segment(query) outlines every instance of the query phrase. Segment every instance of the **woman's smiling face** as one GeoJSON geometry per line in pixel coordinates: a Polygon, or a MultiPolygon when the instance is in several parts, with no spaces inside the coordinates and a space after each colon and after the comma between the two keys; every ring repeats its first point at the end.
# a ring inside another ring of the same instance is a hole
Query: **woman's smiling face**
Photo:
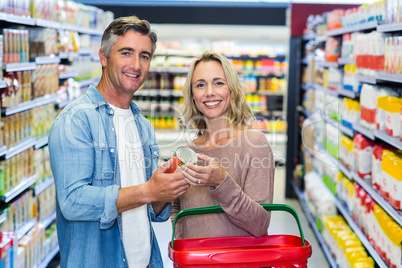
{"type": "Polygon", "coordinates": [[[195,68],[192,79],[192,87],[193,99],[198,110],[208,119],[215,119],[225,115],[229,107],[231,98],[230,91],[222,65],[218,61],[213,60],[207,61],[199,62],[195,68]]]}

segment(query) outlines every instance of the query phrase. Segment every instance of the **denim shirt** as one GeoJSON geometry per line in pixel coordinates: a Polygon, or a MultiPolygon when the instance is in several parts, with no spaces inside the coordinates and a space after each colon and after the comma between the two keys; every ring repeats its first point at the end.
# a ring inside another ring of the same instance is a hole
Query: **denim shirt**
{"type": "MultiPolygon", "coordinates": [[[[116,202],[121,184],[120,180],[116,139],[116,134],[114,130],[113,117],[114,112],[97,89],[91,85],[85,94],[62,110],[54,122],[49,135],[49,144],[50,160],[56,188],[56,195],[57,231],[61,256],[61,267],[128,267],[122,241],[122,219],[116,208],[116,202]]],[[[150,179],[158,164],[159,150],[153,129],[149,121],[140,115],[140,109],[132,102],[131,107],[142,144],[146,181],[150,179]]],[[[149,268],[158,268],[163,267],[162,259],[151,221],[159,222],[168,220],[172,210],[170,202],[160,214],[156,216],[151,204],[147,204],[148,217],[150,221],[151,253],[149,268]]]]}

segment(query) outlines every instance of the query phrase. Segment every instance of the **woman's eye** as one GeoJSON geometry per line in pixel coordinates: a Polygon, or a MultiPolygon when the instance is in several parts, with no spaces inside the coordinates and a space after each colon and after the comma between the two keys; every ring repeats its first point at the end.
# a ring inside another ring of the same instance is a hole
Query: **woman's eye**
{"type": "Polygon", "coordinates": [[[225,84],[222,82],[216,82],[216,84],[214,85],[219,86],[223,86],[225,84]]]}
{"type": "Polygon", "coordinates": [[[201,84],[197,84],[196,86],[197,88],[201,88],[205,87],[205,84],[199,83],[201,84]]]}

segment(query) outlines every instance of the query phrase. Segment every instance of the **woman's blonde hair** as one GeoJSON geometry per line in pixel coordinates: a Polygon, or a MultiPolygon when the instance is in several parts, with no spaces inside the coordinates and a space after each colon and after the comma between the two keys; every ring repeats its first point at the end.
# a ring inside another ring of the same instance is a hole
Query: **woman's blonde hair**
{"type": "Polygon", "coordinates": [[[249,128],[253,120],[255,120],[254,114],[246,102],[246,97],[244,89],[244,85],[240,82],[240,79],[236,71],[230,61],[225,57],[215,52],[205,51],[202,55],[195,60],[191,65],[184,85],[182,89],[184,100],[181,109],[180,119],[182,124],[186,127],[192,129],[196,129],[197,136],[202,135],[206,129],[207,123],[202,113],[197,108],[193,100],[192,84],[192,80],[195,68],[200,62],[215,61],[220,63],[224,71],[231,95],[230,105],[226,115],[226,120],[227,126],[239,126],[241,125],[249,128]]]}

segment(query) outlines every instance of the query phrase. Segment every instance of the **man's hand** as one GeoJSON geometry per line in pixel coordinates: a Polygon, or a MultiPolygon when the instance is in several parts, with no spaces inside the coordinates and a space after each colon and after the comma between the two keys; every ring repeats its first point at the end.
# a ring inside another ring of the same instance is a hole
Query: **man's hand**
{"type": "Polygon", "coordinates": [[[165,173],[170,169],[173,164],[173,159],[170,160],[162,164],[155,172],[149,181],[147,182],[148,186],[147,186],[149,193],[152,198],[151,202],[160,201],[167,202],[171,202],[185,193],[190,186],[184,178],[184,175],[181,173],[165,173]]]}

